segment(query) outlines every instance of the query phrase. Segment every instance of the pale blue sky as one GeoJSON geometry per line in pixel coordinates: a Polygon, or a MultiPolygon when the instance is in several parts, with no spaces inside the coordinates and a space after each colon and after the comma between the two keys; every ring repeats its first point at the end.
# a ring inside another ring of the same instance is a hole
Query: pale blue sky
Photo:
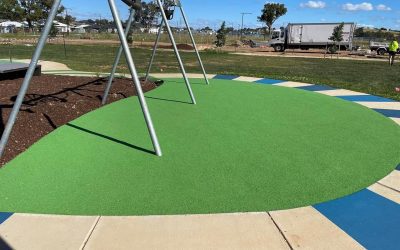
{"type": "MultiPolygon", "coordinates": [[[[316,0],[312,1],[304,0],[289,0],[284,1],[273,1],[283,3],[288,7],[288,12],[286,16],[277,21],[276,26],[281,26],[289,22],[355,22],[361,25],[379,27],[385,27],[400,30],[400,5],[398,0],[340,0],[332,1],[316,0]]],[[[263,5],[269,1],[261,0],[181,0],[189,17],[190,24],[195,27],[202,27],[207,25],[213,28],[218,27],[222,21],[226,21],[228,25],[237,28],[241,21],[241,12],[248,12],[253,14],[245,17],[245,26],[250,27],[256,27],[261,25],[257,21],[257,16],[260,15],[263,5]]],[[[81,19],[102,17],[103,18],[111,19],[110,11],[107,4],[108,0],[91,0],[87,1],[79,0],[63,0],[62,4],[71,9],[70,11],[81,19]]],[[[120,0],[116,0],[118,6],[121,10],[121,14],[125,17],[127,16],[127,10],[120,0]]],[[[178,15],[174,21],[174,25],[179,24],[181,18],[178,15]]]]}

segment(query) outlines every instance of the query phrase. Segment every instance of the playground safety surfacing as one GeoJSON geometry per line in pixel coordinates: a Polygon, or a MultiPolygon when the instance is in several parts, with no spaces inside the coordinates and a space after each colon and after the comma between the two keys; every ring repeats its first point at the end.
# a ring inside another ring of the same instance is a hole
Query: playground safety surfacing
{"type": "Polygon", "coordinates": [[[379,113],[349,101],[299,89],[272,86],[267,82],[261,80],[255,83],[235,81],[226,76],[211,81],[209,87],[200,79],[191,79],[198,103],[192,106],[182,79],[167,79],[164,85],[146,95],[164,155],[160,158],[154,155],[143,117],[136,96],[107,106],[86,115],[58,129],[38,142],[0,170],[0,211],[25,213],[76,215],[161,215],[257,212],[278,210],[309,206],[349,195],[368,187],[393,171],[400,161],[400,129],[396,123],[379,113]]]}

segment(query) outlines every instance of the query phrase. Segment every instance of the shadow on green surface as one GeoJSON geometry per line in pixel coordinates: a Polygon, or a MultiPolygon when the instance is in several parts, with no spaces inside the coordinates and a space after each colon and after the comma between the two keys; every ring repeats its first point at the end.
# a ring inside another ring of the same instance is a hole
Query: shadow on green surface
{"type": "Polygon", "coordinates": [[[111,141],[117,143],[131,148],[136,150],[155,155],[155,152],[138,146],[132,144],[116,139],[109,136],[105,135],[89,130],[70,123],[69,122],[66,126],[79,130],[83,132],[97,136],[111,141]]]}

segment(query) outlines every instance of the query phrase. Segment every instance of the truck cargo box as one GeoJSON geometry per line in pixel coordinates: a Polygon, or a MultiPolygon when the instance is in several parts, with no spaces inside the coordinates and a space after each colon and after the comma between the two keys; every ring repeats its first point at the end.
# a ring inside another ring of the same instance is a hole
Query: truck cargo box
{"type": "MultiPolygon", "coordinates": [[[[330,23],[308,24],[300,24],[289,24],[287,28],[288,36],[287,43],[291,45],[324,45],[328,44],[333,43],[329,38],[331,37],[335,27],[341,24],[339,23],[330,23]]],[[[353,37],[355,27],[355,23],[345,23],[343,37],[344,39],[341,43],[341,45],[352,47],[353,37]]]]}

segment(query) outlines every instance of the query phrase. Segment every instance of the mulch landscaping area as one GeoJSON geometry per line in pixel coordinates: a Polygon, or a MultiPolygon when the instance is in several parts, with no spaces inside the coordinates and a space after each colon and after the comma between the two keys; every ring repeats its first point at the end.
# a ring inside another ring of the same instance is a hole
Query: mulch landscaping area
{"type": "MultiPolygon", "coordinates": [[[[38,77],[34,77],[28,91],[9,140],[4,157],[0,159],[0,168],[8,162],[24,151],[34,143],[57,128],[89,112],[101,107],[101,100],[107,80],[106,78],[63,76],[45,75],[38,77]]],[[[2,134],[17,95],[23,80],[22,79],[0,81],[0,134],[2,134]]],[[[116,78],[108,99],[108,104],[130,96],[136,95],[136,91],[130,79],[126,79],[116,78]]],[[[150,81],[146,82],[142,82],[142,88],[146,92],[156,88],[156,84],[150,81]]]]}

